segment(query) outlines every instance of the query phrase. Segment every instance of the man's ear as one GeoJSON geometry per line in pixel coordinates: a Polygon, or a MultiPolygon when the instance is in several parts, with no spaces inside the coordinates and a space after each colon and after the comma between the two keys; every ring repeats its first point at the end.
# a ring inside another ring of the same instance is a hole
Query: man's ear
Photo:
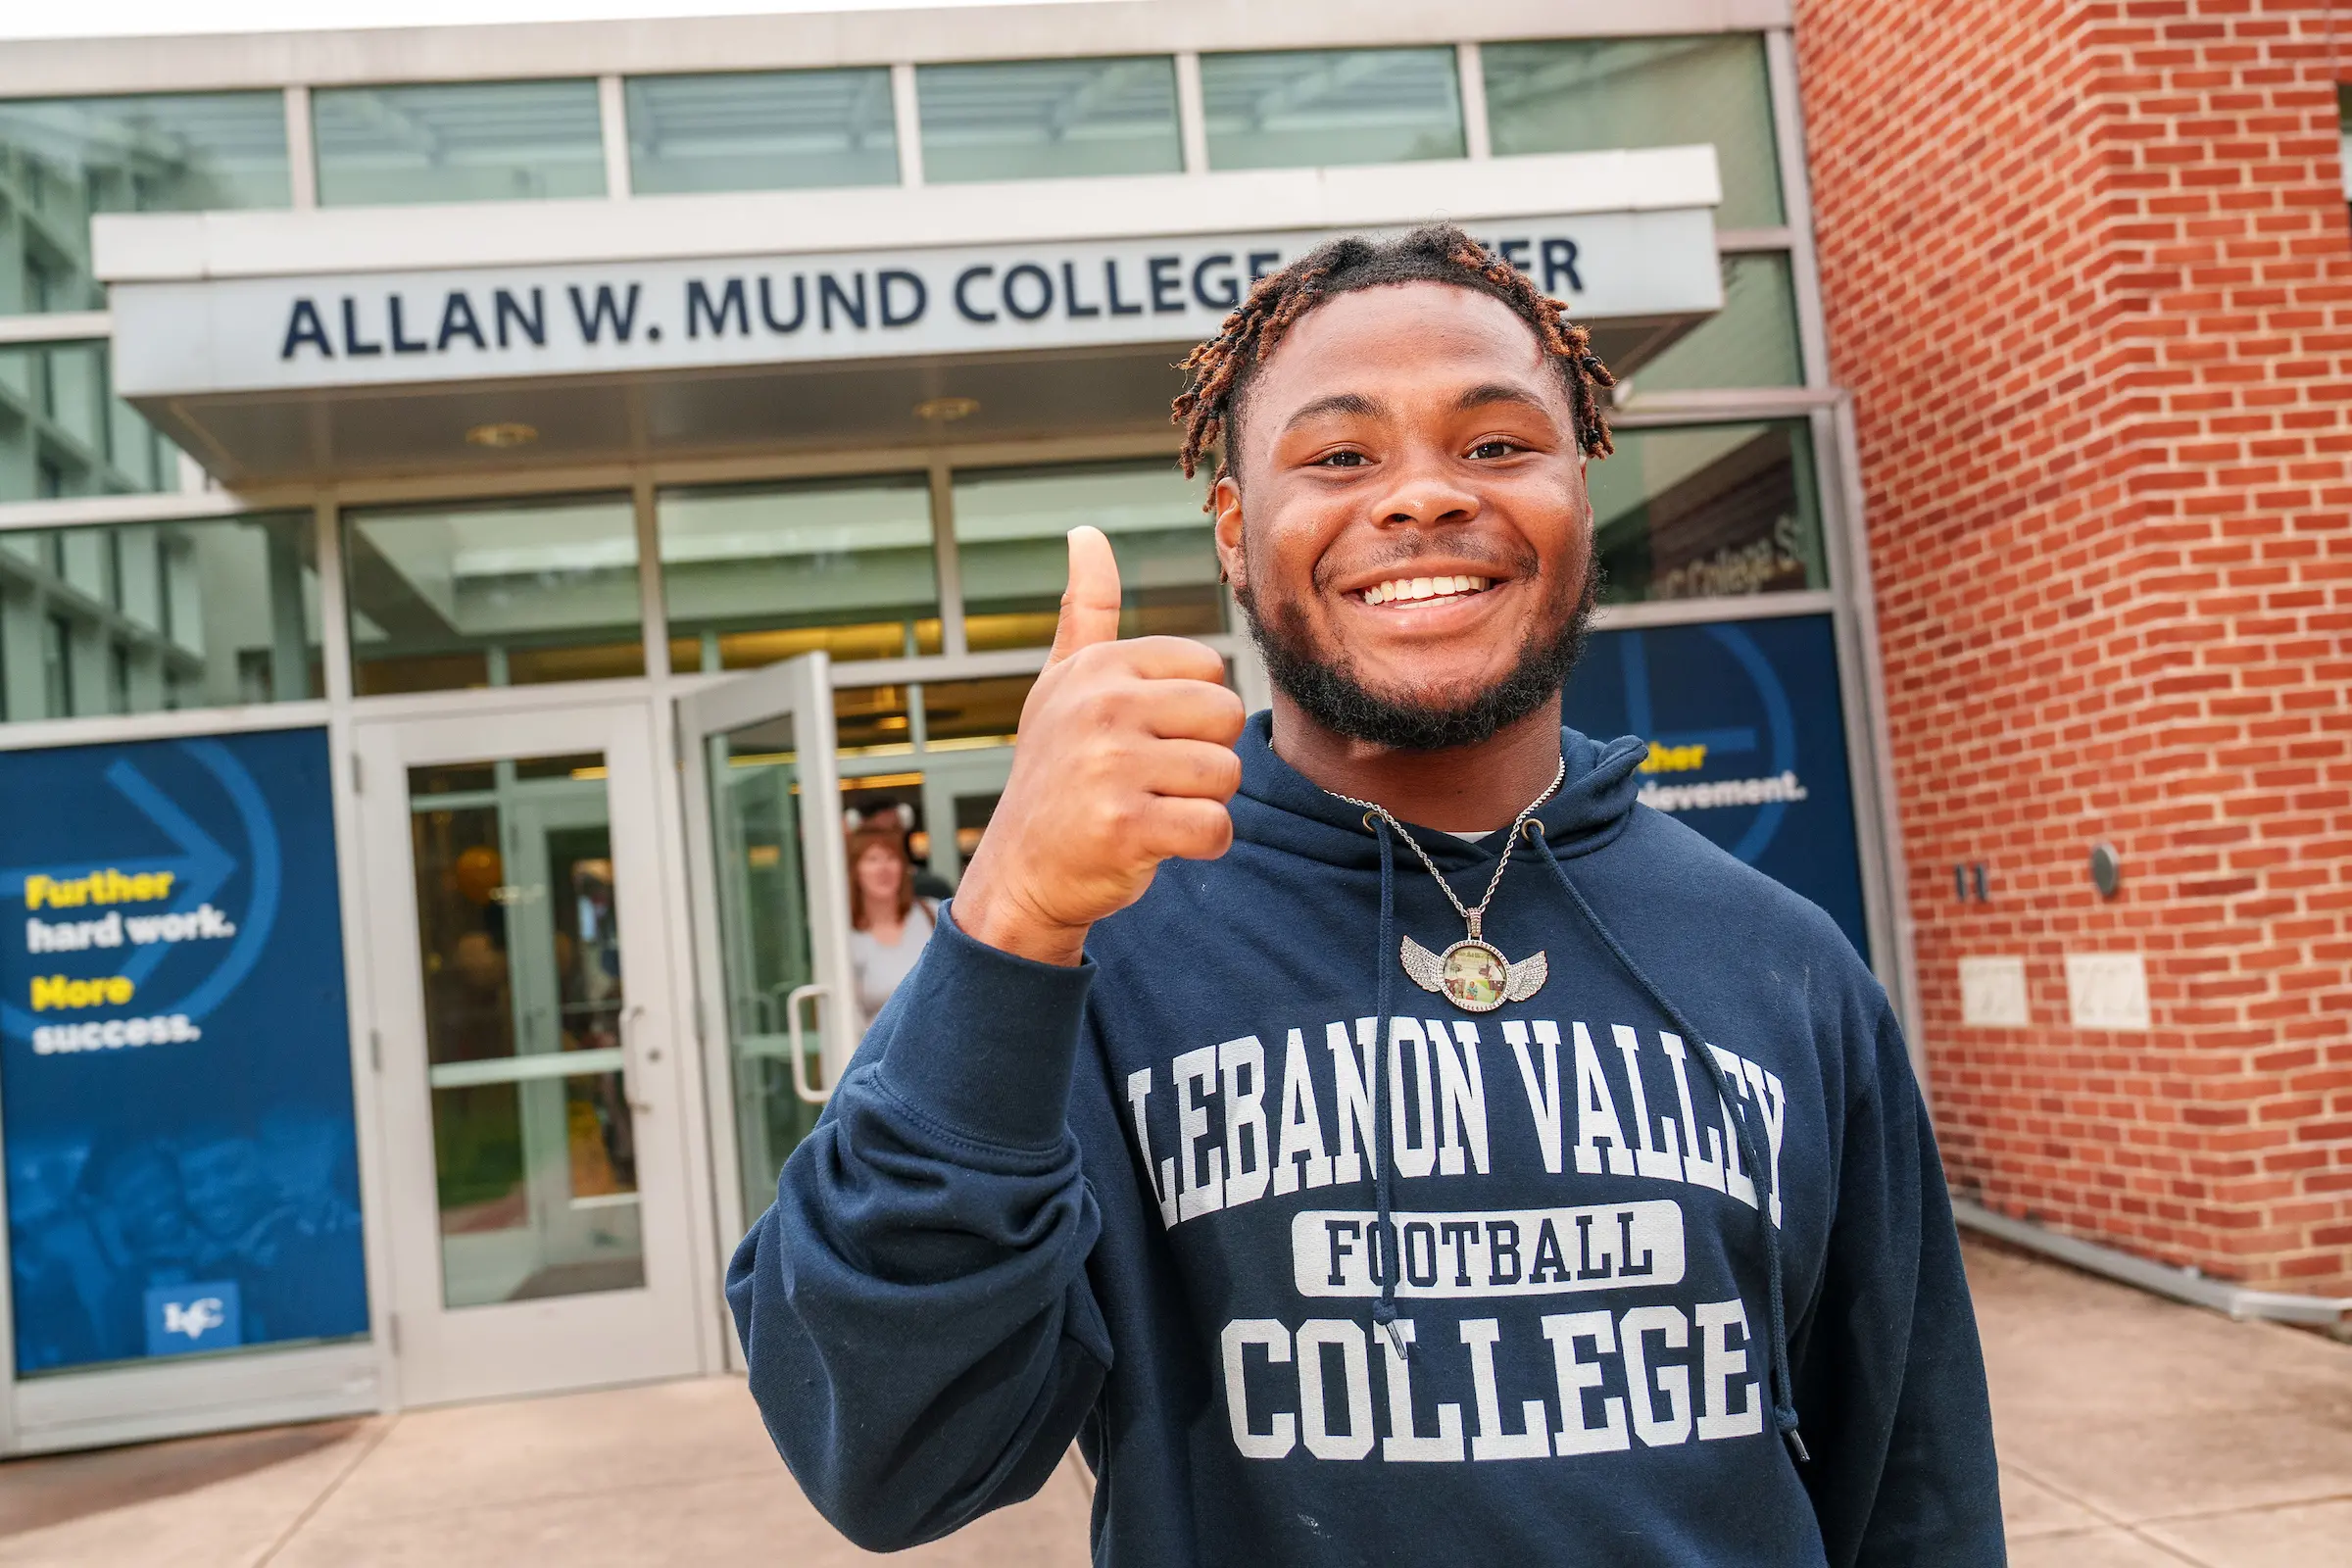
{"type": "Polygon", "coordinates": [[[1247,586],[1246,556],[1243,546],[1243,516],[1241,493],[1238,484],[1229,474],[1216,479],[1210,502],[1215,513],[1214,534],[1221,574],[1238,591],[1247,586]]]}

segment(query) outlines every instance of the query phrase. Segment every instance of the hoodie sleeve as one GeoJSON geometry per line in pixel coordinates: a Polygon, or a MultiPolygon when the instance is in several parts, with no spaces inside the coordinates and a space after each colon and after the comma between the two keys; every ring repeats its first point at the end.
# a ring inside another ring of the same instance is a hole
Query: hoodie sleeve
{"type": "Polygon", "coordinates": [[[1994,1568],[2006,1561],[1987,1389],[1979,1337],[1937,1150],[1896,1021],[1882,1002],[1873,1039],[1850,1072],[1836,1218],[1820,1290],[1792,1349],[1796,1403],[1813,1459],[1798,1470],[1813,1498],[1832,1565],[1982,1565],[1994,1568]]]}
{"type": "Polygon", "coordinates": [[[813,1131],[784,1165],[776,1200],[736,1250],[726,1291],[749,1364],[751,1389],[781,1455],[822,1514],[858,1545],[885,1552],[943,1536],[988,1510],[1031,1496],[1049,1477],[1094,1403],[1111,1361],[1110,1340],[1086,1276],[1101,1221],[1066,1116],[1093,963],[1071,969],[1026,961],[972,941],[944,910],[921,959],[877,1020],[813,1131]]]}

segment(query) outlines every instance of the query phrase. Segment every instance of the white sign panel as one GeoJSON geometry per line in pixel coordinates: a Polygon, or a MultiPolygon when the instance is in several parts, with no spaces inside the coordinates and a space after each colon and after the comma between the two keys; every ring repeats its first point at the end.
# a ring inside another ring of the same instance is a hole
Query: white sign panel
{"type": "Polygon", "coordinates": [[[2150,1007],[2144,960],[2139,953],[2069,953],[2065,958],[2071,1021],[2076,1028],[2130,1031],[2145,1031],[2150,1028],[2150,1007]]]}
{"type": "MultiPolygon", "coordinates": [[[[1212,333],[1252,283],[1331,236],[1308,231],[614,264],[114,285],[116,390],[131,397],[409,383],[1198,340],[1212,333]]],[[[1710,210],[1695,209],[1499,220],[1478,224],[1479,236],[1583,319],[1686,317],[1719,310],[1723,297],[1710,210]]]]}
{"type": "Polygon", "coordinates": [[[2025,961],[2020,956],[1966,956],[1959,960],[1962,1023],[1967,1026],[2023,1028],[2031,1023],[2025,961]]]}

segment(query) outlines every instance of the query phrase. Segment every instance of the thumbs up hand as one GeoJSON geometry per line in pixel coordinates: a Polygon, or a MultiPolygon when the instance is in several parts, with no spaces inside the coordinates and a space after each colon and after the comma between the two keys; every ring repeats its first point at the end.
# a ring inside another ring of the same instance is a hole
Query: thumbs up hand
{"type": "Polygon", "coordinates": [[[1086,525],[1070,531],[1068,582],[1049,662],[1024,704],[1010,778],[952,906],[956,924],[974,940],[1036,960],[1075,965],[1091,924],[1138,901],[1165,858],[1215,858],[1230,846],[1233,828],[1226,805],[1241,783],[1240,760],[1232,749],[1246,718],[1243,703],[1223,682],[1222,659],[1198,641],[1164,636],[1118,640],[1120,583],[1111,546],[1101,530],[1086,525]]]}

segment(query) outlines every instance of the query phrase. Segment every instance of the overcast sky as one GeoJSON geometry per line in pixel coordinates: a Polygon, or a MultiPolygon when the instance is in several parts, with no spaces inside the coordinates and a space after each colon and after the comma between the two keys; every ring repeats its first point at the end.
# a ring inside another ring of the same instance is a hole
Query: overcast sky
{"type": "Polygon", "coordinates": [[[1006,0],[208,0],[197,6],[182,0],[75,0],[71,4],[43,4],[36,0],[0,0],[0,38],[41,38],[234,32],[730,15],[787,12],[851,11],[1000,3],[1006,0]]]}

